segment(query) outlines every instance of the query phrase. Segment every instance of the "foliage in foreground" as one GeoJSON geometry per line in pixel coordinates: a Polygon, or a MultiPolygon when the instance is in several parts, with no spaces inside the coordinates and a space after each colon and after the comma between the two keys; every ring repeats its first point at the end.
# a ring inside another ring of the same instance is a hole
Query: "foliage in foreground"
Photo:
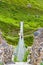
{"type": "Polygon", "coordinates": [[[29,51],[26,51],[24,57],[23,62],[26,62],[27,60],[28,54],[29,56],[29,51]]]}

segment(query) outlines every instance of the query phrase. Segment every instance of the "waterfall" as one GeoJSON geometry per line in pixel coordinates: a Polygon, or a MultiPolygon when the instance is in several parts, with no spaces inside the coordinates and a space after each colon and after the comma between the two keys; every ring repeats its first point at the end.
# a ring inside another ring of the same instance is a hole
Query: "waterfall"
{"type": "Polygon", "coordinates": [[[18,46],[17,57],[20,62],[22,62],[24,57],[25,51],[24,39],[23,34],[23,22],[21,22],[20,25],[20,29],[19,40],[18,46]]]}

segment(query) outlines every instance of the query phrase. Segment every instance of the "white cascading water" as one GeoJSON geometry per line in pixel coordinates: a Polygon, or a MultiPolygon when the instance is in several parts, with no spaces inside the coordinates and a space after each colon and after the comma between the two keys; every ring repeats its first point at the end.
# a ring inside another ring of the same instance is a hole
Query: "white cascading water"
{"type": "Polygon", "coordinates": [[[24,57],[25,51],[24,39],[23,34],[23,22],[21,22],[20,25],[20,36],[18,46],[17,57],[18,61],[22,62],[24,57]]]}

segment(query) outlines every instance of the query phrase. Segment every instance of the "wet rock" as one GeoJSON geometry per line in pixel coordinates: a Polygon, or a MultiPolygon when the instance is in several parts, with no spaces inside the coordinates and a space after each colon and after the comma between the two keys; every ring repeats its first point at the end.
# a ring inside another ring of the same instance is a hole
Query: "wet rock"
{"type": "Polygon", "coordinates": [[[0,58],[1,62],[5,64],[9,62],[12,62],[12,58],[13,52],[14,51],[12,45],[10,45],[5,41],[6,40],[2,38],[2,34],[0,32],[0,58]]]}
{"type": "Polygon", "coordinates": [[[32,59],[29,60],[33,62],[30,64],[36,65],[40,65],[41,62],[43,58],[43,28],[39,28],[41,29],[37,29],[39,30],[35,32],[34,35],[34,42],[31,49],[31,54],[30,58],[32,59]],[[36,39],[36,37],[37,37],[37,38],[36,39]]]}
{"type": "Polygon", "coordinates": [[[5,48],[4,49],[3,54],[3,58],[2,59],[4,63],[7,63],[12,61],[12,59],[13,49],[9,46],[5,48]]]}

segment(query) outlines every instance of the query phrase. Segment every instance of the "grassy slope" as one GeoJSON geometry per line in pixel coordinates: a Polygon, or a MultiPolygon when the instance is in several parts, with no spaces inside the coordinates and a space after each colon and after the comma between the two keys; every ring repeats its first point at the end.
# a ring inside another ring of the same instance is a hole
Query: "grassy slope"
{"type": "Polygon", "coordinates": [[[20,21],[24,21],[24,34],[25,38],[24,36],[25,42],[26,45],[31,45],[33,40],[33,37],[30,35],[30,36],[28,35],[31,34],[36,30],[41,27],[43,27],[43,3],[42,5],[43,1],[43,0],[39,1],[41,0],[36,1],[38,0],[3,0],[1,1],[0,2],[0,29],[2,30],[3,34],[3,35],[7,40],[10,44],[12,44],[16,45],[18,42],[18,35],[20,26],[19,25],[20,21]],[[28,6],[30,3],[31,7],[28,6]]]}

